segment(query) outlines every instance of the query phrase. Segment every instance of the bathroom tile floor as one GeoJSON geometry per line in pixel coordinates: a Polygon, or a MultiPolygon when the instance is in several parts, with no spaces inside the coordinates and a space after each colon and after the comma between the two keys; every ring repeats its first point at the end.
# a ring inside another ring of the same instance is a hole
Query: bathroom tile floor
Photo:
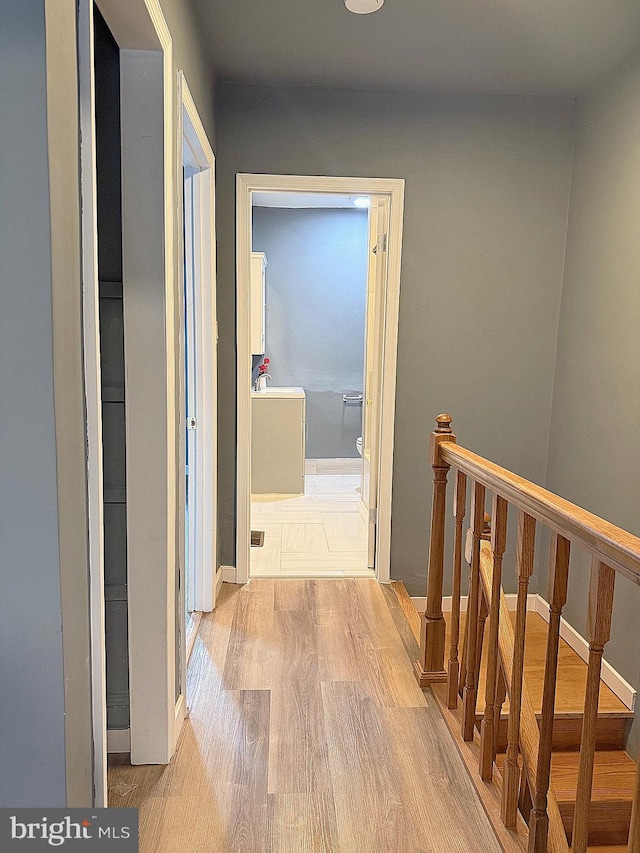
{"type": "Polygon", "coordinates": [[[361,499],[361,458],[306,460],[305,494],[293,496],[273,494],[252,496],[252,529],[265,531],[264,546],[251,548],[251,577],[375,577],[374,572],[367,567],[367,540],[366,509],[361,499]]]}

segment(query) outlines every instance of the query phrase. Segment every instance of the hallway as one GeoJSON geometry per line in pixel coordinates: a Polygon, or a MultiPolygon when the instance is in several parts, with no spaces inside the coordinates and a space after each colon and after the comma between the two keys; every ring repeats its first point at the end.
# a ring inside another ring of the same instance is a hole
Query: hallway
{"type": "Polygon", "coordinates": [[[499,847],[431,694],[418,689],[411,667],[416,645],[392,590],[367,579],[256,579],[244,587],[224,584],[215,613],[204,616],[187,676],[190,714],[176,754],[170,766],[112,766],[109,773],[109,806],[140,808],[141,850],[150,853],[296,853],[304,851],[355,853],[413,853],[436,851],[499,851],[499,847]]]}

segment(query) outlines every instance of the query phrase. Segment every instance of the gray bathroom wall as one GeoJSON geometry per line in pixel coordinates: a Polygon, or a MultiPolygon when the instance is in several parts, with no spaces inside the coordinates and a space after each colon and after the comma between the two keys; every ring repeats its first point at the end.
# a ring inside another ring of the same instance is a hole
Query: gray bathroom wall
{"type": "Polygon", "coordinates": [[[439,411],[451,412],[460,443],[539,483],[545,482],[556,338],[566,230],[573,137],[573,100],[566,98],[478,95],[437,95],[283,87],[243,86],[219,83],[217,106],[218,138],[218,285],[219,347],[220,537],[223,560],[232,565],[235,558],[235,173],[240,172],[404,178],[406,182],[401,286],[393,486],[392,575],[405,581],[411,595],[424,595],[432,481],[427,459],[428,437],[439,411]]]}
{"type": "Polygon", "coordinates": [[[363,384],[368,235],[368,211],[356,209],[283,209],[255,207],[253,211],[253,250],[266,252],[268,264],[266,272],[266,356],[270,357],[269,371],[274,385],[304,387],[306,395],[306,418],[308,426],[306,458],[341,458],[358,456],[354,442],[362,432],[362,405],[343,402],[343,394],[353,395],[362,394],[363,384]]]}
{"type": "MultiPolygon", "coordinates": [[[[547,488],[640,536],[640,395],[638,391],[640,368],[640,243],[637,232],[640,221],[640,61],[636,58],[606,82],[579,100],[564,285],[563,289],[553,403],[547,488]]],[[[640,588],[618,577],[612,638],[604,655],[637,690],[639,686],[640,634],[637,629],[640,606],[640,588]]],[[[570,595],[564,615],[586,637],[586,605],[589,576],[589,559],[585,555],[572,562],[570,595]]],[[[630,744],[633,751],[640,740],[640,726],[635,727],[630,744]]]]}

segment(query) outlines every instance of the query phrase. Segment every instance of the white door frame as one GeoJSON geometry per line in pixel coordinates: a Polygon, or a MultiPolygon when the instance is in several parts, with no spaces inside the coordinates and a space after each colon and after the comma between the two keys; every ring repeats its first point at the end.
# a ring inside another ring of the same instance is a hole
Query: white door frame
{"type": "Polygon", "coordinates": [[[367,298],[365,332],[365,352],[363,386],[364,394],[364,413],[362,435],[362,461],[361,496],[368,516],[367,533],[367,564],[369,568],[376,568],[375,554],[377,543],[378,509],[377,505],[380,457],[379,451],[380,433],[380,402],[382,398],[382,343],[384,332],[384,301],[386,289],[388,252],[387,247],[389,225],[388,220],[389,196],[370,196],[368,232],[367,298]]]}
{"type": "MultiPolygon", "coordinates": [[[[215,158],[183,72],[178,71],[178,92],[179,188],[182,184],[183,145],[187,146],[198,170],[192,176],[194,220],[194,264],[196,271],[195,304],[196,396],[195,407],[197,412],[196,455],[198,470],[195,500],[194,526],[196,533],[195,565],[192,577],[194,582],[190,590],[190,610],[210,612],[215,606],[217,571],[217,533],[216,514],[217,470],[217,360],[214,203],[215,199],[215,158]]],[[[182,385],[185,365],[181,365],[180,373],[181,385],[180,407],[183,426],[186,415],[184,389],[182,385]]],[[[180,298],[180,330],[184,329],[184,304],[180,298]]],[[[182,488],[180,510],[184,519],[184,490],[182,488]]],[[[185,470],[183,454],[181,470],[185,470]]]]}
{"type": "MultiPolygon", "coordinates": [[[[176,195],[175,88],[171,37],[158,0],[97,0],[98,6],[121,50],[123,169],[123,253],[127,363],[127,487],[129,646],[131,717],[130,738],[132,763],[168,763],[174,751],[186,708],[183,693],[176,698],[176,570],[178,421],[176,361],[176,319],[179,272],[175,253],[177,220],[174,202],[176,195]],[[150,91],[152,98],[144,98],[136,82],[150,91]],[[155,124],[155,134],[146,134],[145,124],[155,124]]],[[[104,640],[104,570],[101,527],[101,430],[95,194],[95,131],[93,119],[93,17],[91,0],[78,0],[78,28],[82,130],[83,274],[89,488],[92,639],[92,679],[95,756],[95,805],[105,805],[106,743],[104,640]]]]}
{"type": "Polygon", "coordinates": [[[87,486],[88,492],[91,652],[92,717],[94,752],[93,777],[94,807],[107,807],[107,788],[106,662],[105,657],[103,489],[100,340],[97,250],[97,214],[95,116],[93,0],[81,0],[78,4],[78,69],[81,139],[81,179],[82,217],[81,232],[83,279],[83,317],[86,419],[87,423],[87,486]]]}
{"type": "Polygon", "coordinates": [[[381,400],[377,546],[376,575],[379,582],[390,582],[390,541],[398,322],[404,196],[404,179],[244,174],[236,175],[236,325],[237,359],[236,562],[236,583],[246,583],[250,574],[250,512],[251,504],[250,481],[251,415],[251,359],[249,343],[249,269],[252,244],[252,196],[254,192],[300,192],[357,195],[387,195],[390,200],[390,218],[388,238],[388,267],[382,357],[382,395],[381,400]]]}

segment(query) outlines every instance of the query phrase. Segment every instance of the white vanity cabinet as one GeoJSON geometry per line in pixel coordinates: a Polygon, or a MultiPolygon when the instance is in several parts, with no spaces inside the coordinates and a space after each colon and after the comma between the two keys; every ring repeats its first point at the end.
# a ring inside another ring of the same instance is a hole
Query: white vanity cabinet
{"type": "Polygon", "coordinates": [[[300,494],[304,492],[305,440],[305,394],[302,388],[278,388],[272,387],[262,392],[251,392],[252,421],[251,476],[251,493],[256,494],[300,494]]]}
{"type": "Polygon", "coordinates": [[[256,355],[263,355],[265,351],[265,315],[266,293],[265,285],[267,260],[265,252],[252,252],[250,266],[250,338],[251,354],[256,355]]]}

